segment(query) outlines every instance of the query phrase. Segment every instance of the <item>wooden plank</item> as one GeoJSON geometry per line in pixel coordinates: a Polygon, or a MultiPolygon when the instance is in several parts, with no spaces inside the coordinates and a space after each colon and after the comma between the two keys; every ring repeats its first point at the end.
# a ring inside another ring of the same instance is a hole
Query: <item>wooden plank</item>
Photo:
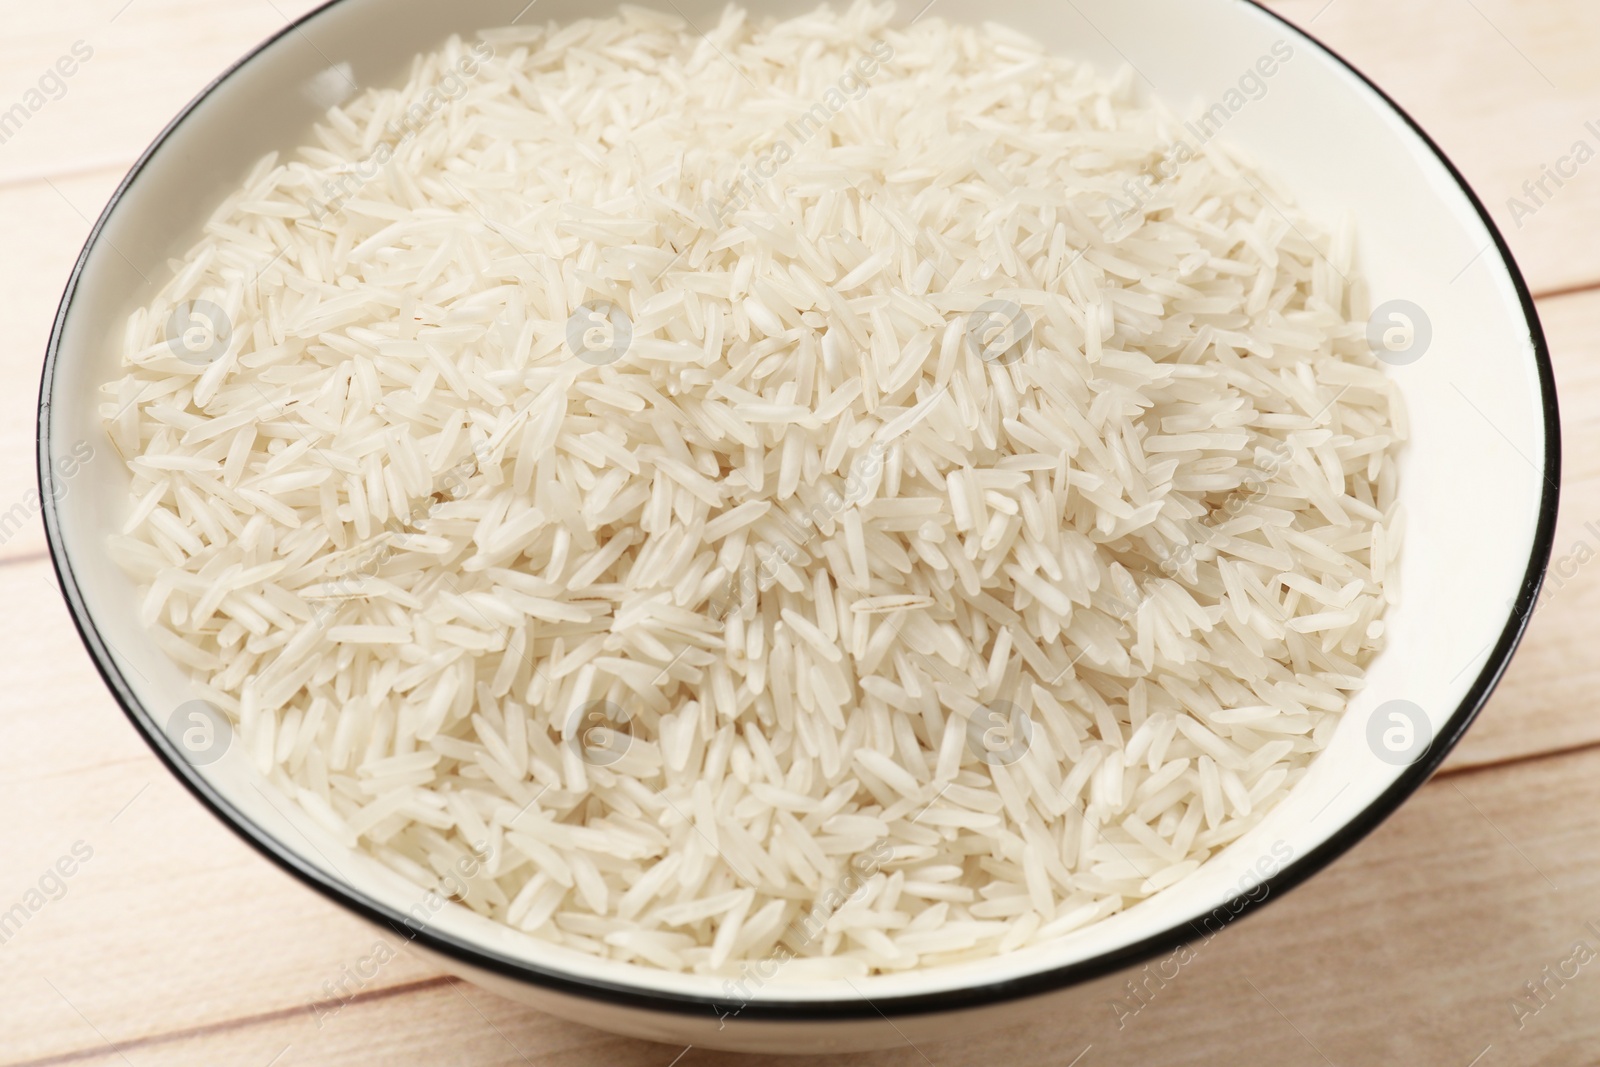
{"type": "MultiPolygon", "coordinates": [[[[310,1017],[250,1017],[229,1025],[147,1042],[121,1042],[109,1035],[103,1040],[85,1020],[79,1019],[74,1036],[84,1041],[83,1056],[70,1061],[88,1067],[214,1067],[220,1063],[242,1067],[294,1067],[298,1065],[451,1065],[455,1067],[577,1067],[592,1064],[614,1067],[669,1067],[682,1049],[615,1037],[529,1011],[463,982],[444,980],[415,989],[357,999],[320,1029],[310,1017]]],[[[698,1067],[710,1063],[743,1063],[751,1060],[693,1049],[675,1067],[698,1067]]],[[[864,1057],[859,1062],[910,1067],[921,1062],[911,1050],[864,1057]]],[[[812,1060],[785,1059],[798,1067],[812,1060]]]]}
{"type": "MultiPolygon", "coordinates": [[[[118,1040],[202,1026],[257,1010],[309,1014],[309,1004],[329,997],[323,986],[372,953],[380,932],[307,889],[255,853],[201,807],[156,760],[115,706],[73,633],[45,562],[0,567],[0,601],[7,605],[0,688],[7,696],[0,720],[0,812],[0,914],[23,902],[32,912],[20,926],[0,927],[0,1018],[0,1061],[57,1055],[78,1047],[78,1017],[50,983],[118,1040]],[[49,871],[79,843],[90,854],[59,887],[49,871]]],[[[404,952],[361,986],[370,991],[431,976],[433,968],[404,952]]]]}
{"type": "MultiPolygon", "coordinates": [[[[0,854],[7,857],[3,902],[8,907],[79,839],[95,852],[68,883],[66,896],[43,909],[1,949],[8,965],[0,973],[0,1001],[37,1023],[8,1041],[9,1056],[61,1055],[81,1046],[79,1010],[120,1044],[266,1013],[317,1029],[310,1003],[327,998],[322,981],[339,981],[346,968],[372,953],[376,933],[275,870],[205,814],[151,757],[112,705],[71,632],[43,562],[0,567],[0,596],[13,609],[2,616],[9,656],[0,661],[0,685],[6,693],[29,692],[34,713],[0,716],[0,805],[14,816],[0,830],[0,854]]],[[[1589,754],[1436,782],[1394,822],[1396,826],[1423,825],[1368,860],[1389,829],[1283,909],[1291,915],[1303,895],[1334,909],[1393,885],[1431,886],[1431,875],[1398,880],[1391,869],[1416,841],[1432,866],[1448,871],[1468,847],[1493,846],[1496,836],[1454,792],[1455,782],[1474,797],[1481,808],[1544,869],[1546,860],[1533,856],[1543,835],[1565,842],[1568,867],[1600,856],[1597,834],[1564,812],[1584,812],[1600,755],[1589,754]],[[1525,803],[1560,808],[1551,826],[1523,826],[1525,803]],[[1566,779],[1546,772],[1559,771],[1582,786],[1565,797],[1566,779]]],[[[404,954],[359,990],[367,998],[434,975],[432,968],[404,954]]],[[[1457,877],[1471,885],[1484,871],[1468,861],[1457,877]]],[[[1488,727],[1511,705],[1498,701],[1484,716],[1488,727]]],[[[1540,889],[1539,877],[1507,868],[1505,873],[1540,889]]],[[[1241,930],[1273,923],[1277,908],[1241,930]]],[[[1546,871],[1561,886],[1570,871],[1546,871]]],[[[481,1028],[465,1015],[450,1025],[481,1028]]],[[[1413,894],[1406,907],[1426,905],[1413,894]]],[[[1326,915],[1317,924],[1339,926],[1326,915]]]]}
{"type": "Polygon", "coordinates": [[[1600,532],[1600,293],[1543,300],[1539,308],[1552,348],[1562,412],[1564,450],[1561,511],[1551,570],[1523,645],[1484,714],[1451,757],[1448,766],[1459,767],[1489,763],[1600,742],[1600,720],[1590,702],[1600,683],[1600,664],[1592,654],[1592,623],[1600,608],[1600,532]]]}
{"type": "MultiPolygon", "coordinates": [[[[1088,1049],[1080,1064],[1093,1065],[1260,1063],[1299,1065],[1404,1063],[1491,1066],[1592,1063],[1600,1034],[1600,829],[1591,814],[1600,803],[1600,752],[1585,752],[1435,781],[1362,845],[1307,885],[1203,945],[1135,1011],[1117,1012],[1107,996],[1008,1030],[940,1044],[921,1038],[914,1022],[901,1026],[915,1047],[853,1057],[801,1058],[732,1057],[693,1049],[681,1066],[845,1063],[891,1067],[987,1062],[1060,1067],[1088,1049]],[[1524,1001],[1526,982],[1547,983],[1544,1003],[1524,1001]],[[1582,941],[1592,958],[1573,973],[1574,944],[1582,941]],[[1569,977],[1558,984],[1545,976],[1565,966],[1569,977]]],[[[309,1016],[247,1018],[227,1027],[129,1046],[95,1014],[95,997],[109,982],[85,965],[69,993],[132,1064],[322,1064],[612,1064],[666,1067],[681,1049],[618,1039],[515,1006],[470,986],[438,983],[356,1000],[320,1030],[309,1016]]],[[[123,1064],[83,1018],[68,1031],[91,1065],[123,1064]]],[[[122,999],[143,999],[139,990],[123,990],[122,999]]]]}
{"type": "Polygon", "coordinates": [[[1576,176],[1559,186],[1550,179],[1535,201],[1523,188],[1525,182],[1541,180],[1544,165],[1555,166],[1581,140],[1600,152],[1600,71],[1593,62],[1594,43],[1600,39],[1600,6],[1580,0],[1464,0],[1446,3],[1396,3],[1388,0],[1271,0],[1268,6],[1318,37],[1376,82],[1418,121],[1461,169],[1501,227],[1536,293],[1600,282],[1600,244],[1573,238],[1600,223],[1600,162],[1565,167],[1576,176]],[[1528,210],[1511,207],[1515,195],[1528,210]]]}
{"type": "MultiPolygon", "coordinates": [[[[30,694],[25,711],[0,717],[0,804],[22,815],[0,830],[0,850],[11,878],[0,890],[17,896],[76,840],[84,839],[97,853],[61,904],[52,906],[2,950],[11,965],[0,972],[0,1002],[24,1008],[41,1026],[11,1043],[19,1055],[38,1056],[67,1052],[74,1015],[41,978],[62,979],[61,990],[122,1038],[139,1039],[252,1014],[299,1011],[319,996],[319,985],[371,951],[368,928],[277,872],[206,815],[154,760],[118,713],[80,648],[43,560],[0,566],[0,596],[13,609],[0,616],[0,640],[13,654],[0,660],[0,692],[30,694]],[[119,981],[109,986],[59,971],[59,961],[82,958],[119,981]],[[242,954],[254,962],[226,983],[216,980],[242,954]],[[107,820],[133,797],[139,798],[113,825],[107,820]],[[117,931],[111,947],[96,948],[107,929],[117,931]]],[[[1600,567],[1576,566],[1541,608],[1519,661],[1450,765],[1478,764],[1592,743],[1598,728],[1582,697],[1597,683],[1587,662],[1585,620],[1600,608],[1600,567]]],[[[1563,389],[1570,395],[1600,396],[1600,364],[1583,346],[1600,331],[1600,295],[1549,300],[1546,317],[1559,354],[1563,389]]],[[[1597,417],[1568,409],[1568,501],[1558,553],[1575,561],[1587,532],[1583,523],[1600,515],[1600,451],[1590,447],[1597,417]]],[[[432,968],[406,957],[362,988],[369,995],[433,975],[432,968]]]]}
{"type": "Polygon", "coordinates": [[[21,101],[32,113],[0,145],[0,184],[131,164],[173,115],[222,71],[289,20],[315,7],[316,0],[54,0],[47,4],[6,3],[6,34],[0,41],[0,111],[21,101]],[[49,75],[63,56],[74,60],[56,71],[73,70],[57,84],[49,75]]]}
{"type": "MultiPolygon", "coordinates": [[[[1470,3],[1398,5],[1378,0],[1277,0],[1272,6],[1326,40],[1405,105],[1458,162],[1505,227],[1536,289],[1547,290],[1600,281],[1600,246],[1571,240],[1571,234],[1600,220],[1600,165],[1583,169],[1524,218],[1513,220],[1509,200],[1547,164],[1554,165],[1581,137],[1600,149],[1600,134],[1584,127],[1600,115],[1600,81],[1589,55],[1600,30],[1600,9],[1581,0],[1476,0],[1470,3]]],[[[95,53],[69,80],[60,99],[49,99],[0,150],[0,183],[129,164],[169,118],[215,75],[290,18],[314,6],[313,0],[132,0],[67,0],[45,5],[9,4],[8,33],[0,46],[0,109],[20,100],[80,40],[95,53]]]]}
{"type": "MultiPolygon", "coordinates": [[[[440,979],[432,967],[402,953],[342,1006],[323,989],[372,951],[377,933],[268,865],[202,810],[142,746],[93,673],[37,555],[43,540],[36,524],[1,544],[0,590],[11,610],[1,616],[0,803],[11,817],[0,831],[0,911],[19,901],[78,840],[94,853],[0,950],[0,1063],[58,1057],[107,1064],[471,1063],[668,1064],[680,1050],[610,1038],[440,979]]],[[[1065,1019],[967,1041],[850,1059],[861,1064],[939,1064],[1009,1058],[1023,1065],[1068,1063],[1093,1041],[1081,1064],[1206,1063],[1237,1059],[1295,1064],[1387,1062],[1513,1064],[1592,1062],[1600,1034],[1600,962],[1588,965],[1519,1030],[1509,1004],[1523,984],[1566,959],[1600,909],[1600,835],[1590,817],[1600,790],[1600,753],[1590,751],[1438,779],[1366,844],[1311,884],[1214,943],[1122,1031],[1109,1007],[1093,1036],[1065,1019]]],[[[13,382],[35,382],[52,310],[83,235],[127,163],[204,82],[311,0],[54,0],[49,4],[8,3],[0,56],[0,109],[15,101],[79,38],[97,50],[67,87],[0,148],[0,216],[9,240],[0,268],[3,373],[13,382]]],[[[1282,0],[1274,6],[1304,22],[1388,88],[1443,143],[1496,212],[1537,289],[1600,281],[1600,249],[1581,239],[1600,214],[1600,179],[1587,168],[1517,227],[1506,200],[1566,151],[1600,112],[1600,73],[1591,63],[1600,10],[1579,0],[1484,0],[1428,6],[1361,0],[1282,0]]],[[[1555,582],[1505,683],[1449,766],[1461,768],[1600,742],[1584,698],[1596,688],[1586,625],[1600,607],[1600,533],[1600,450],[1595,450],[1600,295],[1542,301],[1566,405],[1567,483],[1555,582]]],[[[22,497],[32,480],[33,387],[0,393],[0,513],[22,497]]],[[[736,1060],[694,1050],[681,1065],[736,1060]]]]}
{"type": "MultiPolygon", "coordinates": [[[[36,377],[55,304],[79,247],[125,167],[184,101],[282,20],[268,3],[231,3],[225,19],[206,0],[137,0],[113,21],[107,4],[75,0],[61,5],[22,5],[16,32],[0,43],[0,105],[24,93],[30,81],[16,72],[41,70],[86,33],[103,42],[60,100],[52,102],[0,148],[0,217],[11,240],[0,274],[8,299],[0,309],[7,371],[24,380],[36,377]],[[184,63],[152,63],[149,56],[181,51],[184,63]]],[[[1500,25],[1527,32],[1528,64],[1516,56],[1514,43],[1469,10],[1423,5],[1384,5],[1375,0],[1325,0],[1281,0],[1274,7],[1302,22],[1369,71],[1440,138],[1494,206],[1549,157],[1551,115],[1579,130],[1590,113],[1600,119],[1600,75],[1590,74],[1584,42],[1600,39],[1600,9],[1571,0],[1557,0],[1520,12],[1482,0],[1481,8],[1500,25]],[[1549,72],[1565,89],[1559,101],[1531,63],[1549,72]],[[1431,42],[1426,50],[1407,46],[1418,39],[1431,42]]],[[[1572,235],[1600,218],[1600,177],[1583,173],[1519,230],[1502,217],[1536,288],[1600,281],[1600,243],[1572,240],[1572,235]]],[[[32,390],[18,388],[0,398],[0,512],[23,499],[34,479],[29,457],[34,415],[32,390]]],[[[44,543],[36,521],[23,533],[0,537],[0,559],[38,554],[44,543]]],[[[309,0],[274,3],[284,18],[312,6],[309,0]]],[[[1576,340],[1591,352],[1596,342],[1585,336],[1576,340]]]]}
{"type": "MultiPolygon", "coordinates": [[[[46,547],[39,513],[34,462],[38,383],[55,311],[69,274],[95,218],[120,179],[121,171],[99,171],[0,188],[0,224],[7,235],[6,255],[0,257],[0,289],[7,297],[0,305],[0,333],[7,341],[0,349],[0,375],[15,386],[0,391],[0,560],[38,556],[46,547]]],[[[108,463],[116,457],[107,447],[97,450],[108,463]]]]}

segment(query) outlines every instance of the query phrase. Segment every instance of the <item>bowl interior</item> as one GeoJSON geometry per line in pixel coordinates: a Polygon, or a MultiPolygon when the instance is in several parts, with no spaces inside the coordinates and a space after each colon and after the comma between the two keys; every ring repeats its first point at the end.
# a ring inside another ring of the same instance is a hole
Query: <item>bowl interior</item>
{"type": "MultiPolygon", "coordinates": [[[[1130,64],[1153,93],[1178,110],[1224,108],[1221,135],[1254,156],[1320,220],[1353,219],[1373,305],[1403,299],[1426,314],[1433,340],[1421,359],[1389,369],[1405,395],[1413,433],[1400,465],[1408,534],[1399,574],[1404,600],[1388,615],[1389,642],[1325,753],[1286,801],[1255,829],[1177,886],[1057,943],[986,961],[856,982],[860,993],[875,1001],[994,983],[1112,956],[1196,922],[1246,889],[1256,898],[1303,876],[1362,833],[1426,775],[1476,710],[1519,632],[1514,602],[1529,597],[1547,551],[1554,499],[1553,404],[1540,368],[1540,345],[1519,282],[1475,204],[1423,139],[1372,89],[1315,44],[1245,0],[1021,0],[1006,6],[1003,21],[1109,73],[1130,64]],[[1437,742],[1423,761],[1405,767],[1378,758],[1367,738],[1375,711],[1394,699],[1418,706],[1437,742]],[[1279,58],[1272,76],[1248,77],[1265,55],[1279,58]]],[[[127,478],[96,417],[99,385],[115,376],[124,318],[154,294],[225,192],[265,152],[294,148],[325,108],[361,86],[395,84],[415,52],[433,47],[449,33],[509,23],[524,0],[342,0],[284,33],[235,70],[176,124],[135,172],[92,239],[62,313],[44,391],[44,464],[89,443],[96,457],[57,491],[46,518],[69,600],[114,689],[180,773],[269,851],[368,907],[424,918],[431,935],[517,965],[616,987],[725,999],[724,980],[665,974],[550,947],[452,904],[431,906],[415,886],[337,843],[257,777],[237,745],[210,767],[190,767],[159,732],[170,714],[193,695],[182,672],[160,653],[136,621],[137,592],[101,547],[128,512],[127,478]]],[[[838,997],[836,988],[785,981],[781,970],[754,1001],[816,1001],[838,997]]],[[[562,21],[595,14],[611,5],[573,0],[542,0],[526,17],[562,21]]],[[[714,0],[648,0],[707,29],[721,6],[714,0]]],[[[977,0],[940,0],[934,14],[956,21],[982,21],[994,6],[977,0]]],[[[788,0],[744,0],[758,14],[795,15],[813,5],[788,0]]]]}

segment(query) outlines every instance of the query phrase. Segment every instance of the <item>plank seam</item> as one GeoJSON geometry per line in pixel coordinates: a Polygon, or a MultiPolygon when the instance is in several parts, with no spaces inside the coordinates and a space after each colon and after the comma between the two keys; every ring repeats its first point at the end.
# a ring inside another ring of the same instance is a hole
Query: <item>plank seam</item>
{"type": "Polygon", "coordinates": [[[359,992],[344,1000],[326,1000],[249,1015],[240,1016],[211,1023],[129,1039],[112,1046],[100,1045],[7,1064],[3,1067],[49,1067],[86,1061],[128,1051],[153,1048],[201,1037],[206,1037],[290,1018],[311,1011],[315,1013],[318,1009],[365,1004],[446,986],[460,981],[449,975],[437,975],[430,978],[404,983],[368,992],[359,992]]]}

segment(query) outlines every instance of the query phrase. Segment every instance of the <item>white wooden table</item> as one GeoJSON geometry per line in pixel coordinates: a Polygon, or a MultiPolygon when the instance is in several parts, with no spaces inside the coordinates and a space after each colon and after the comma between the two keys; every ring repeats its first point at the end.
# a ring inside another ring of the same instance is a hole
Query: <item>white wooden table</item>
{"type": "MultiPolygon", "coordinates": [[[[1600,612],[1600,536],[1600,397],[1600,161],[1590,165],[1528,216],[1508,202],[1582,138],[1600,146],[1600,28],[1595,0],[1277,0],[1277,10],[1311,29],[1374,78],[1438,139],[1494,211],[1536,292],[1554,353],[1565,421],[1566,473],[1556,567],[1560,580],[1489,708],[1441,773],[1374,835],[1308,885],[1221,936],[1124,1030],[1093,1041],[1048,1022],[971,1040],[848,1058],[874,1066],[1003,1062],[1016,1067],[1164,1063],[1506,1065],[1600,1064],[1600,954],[1519,1018],[1511,1002],[1571,958],[1577,941],[1600,950],[1600,676],[1592,623],[1600,612]]],[[[36,516],[0,543],[0,912],[27,903],[30,918],[0,944],[0,1065],[532,1064],[667,1067],[680,1050],[620,1039],[521,1009],[403,954],[329,1013],[326,989],[372,949],[376,933],[263,861],[190,799],[134,735],[96,675],[60,603],[36,516]]],[[[61,55],[93,52],[0,146],[0,514],[23,500],[32,482],[35,392],[53,309],[89,225],[130,163],[189,97],[256,42],[311,6],[303,0],[0,0],[0,112],[26,96],[61,55]]],[[[734,1061],[695,1048],[679,1067],[734,1061]]]]}

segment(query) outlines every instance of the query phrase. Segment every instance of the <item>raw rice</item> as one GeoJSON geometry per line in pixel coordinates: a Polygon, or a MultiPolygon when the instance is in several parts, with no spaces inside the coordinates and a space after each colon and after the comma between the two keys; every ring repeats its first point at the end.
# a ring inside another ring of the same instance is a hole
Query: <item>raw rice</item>
{"type": "Polygon", "coordinates": [[[941,965],[1066,936],[1178,881],[1261,820],[1306,772],[1380,645],[1401,533],[1395,504],[1396,393],[1367,350],[1349,227],[1328,235],[1217,141],[1133,209],[1117,202],[1182,133],[1171,115],[1140,102],[1127,72],[1108,81],[999,27],[891,23],[892,6],[865,3],[770,24],[731,7],[706,37],[660,12],[495,31],[418,59],[403,89],[362,92],[333,110],[304,150],[263,160],[217,212],[162,294],[128,322],[122,379],[106,386],[105,425],[131,471],[130,518],[111,551],[142,587],[141,621],[230,720],[258,771],[340,840],[431,886],[454,874],[466,905],[545,941],[648,966],[734,976],[751,961],[783,958],[785,983],[941,965]],[[202,360],[167,325],[186,301],[209,301],[227,318],[202,360]],[[997,304],[1027,312],[997,348],[975,324],[997,304]]]}

